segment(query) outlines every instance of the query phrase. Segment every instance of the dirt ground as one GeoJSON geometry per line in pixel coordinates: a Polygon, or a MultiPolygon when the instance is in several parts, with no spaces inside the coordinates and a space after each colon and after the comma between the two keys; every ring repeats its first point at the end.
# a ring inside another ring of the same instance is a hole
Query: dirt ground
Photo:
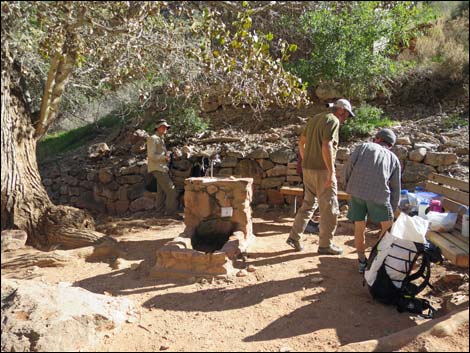
{"type": "MultiPolygon", "coordinates": [[[[98,262],[77,261],[60,268],[35,267],[18,271],[2,270],[2,276],[36,279],[51,283],[66,281],[95,293],[126,297],[135,303],[137,318],[124,324],[121,330],[108,334],[96,351],[334,351],[344,344],[380,338],[427,321],[375,302],[369,295],[357,270],[357,263],[352,234],[353,226],[342,217],[334,242],[344,247],[344,255],[338,256],[317,255],[318,236],[313,234],[306,235],[303,240],[305,252],[296,253],[284,243],[294,219],[288,209],[275,209],[254,213],[253,225],[256,240],[245,263],[241,260],[235,264],[240,269],[253,264],[257,270],[244,277],[234,277],[229,279],[172,281],[151,279],[148,275],[150,269],[155,263],[155,250],[182,232],[184,222],[167,219],[159,219],[149,214],[127,219],[108,218],[102,221],[98,228],[118,240],[127,253],[121,258],[98,262]]],[[[438,309],[437,318],[459,307],[468,307],[468,271],[446,264],[433,267],[432,282],[437,290],[425,292],[424,296],[438,309]],[[456,281],[445,280],[449,273],[460,274],[461,279],[456,281]]],[[[467,323],[450,337],[440,338],[429,336],[422,336],[399,349],[402,351],[469,351],[469,333],[467,323]]],[[[368,245],[372,246],[377,238],[378,229],[370,229],[367,236],[368,245]]]]}

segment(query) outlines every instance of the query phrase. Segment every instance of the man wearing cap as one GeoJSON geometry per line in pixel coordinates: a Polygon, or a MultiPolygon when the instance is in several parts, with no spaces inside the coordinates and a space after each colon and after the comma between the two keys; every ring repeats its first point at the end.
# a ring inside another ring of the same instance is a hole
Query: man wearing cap
{"type": "Polygon", "coordinates": [[[302,163],[304,190],[304,198],[303,203],[298,212],[286,243],[299,252],[304,248],[300,245],[301,236],[317,207],[319,207],[320,215],[319,247],[318,253],[323,254],[338,255],[342,254],[342,249],[331,242],[336,230],[339,211],[337,196],[337,182],[334,163],[339,142],[339,125],[347,120],[349,116],[354,116],[350,102],[345,99],[339,99],[333,106],[333,112],[327,111],[312,117],[308,122],[299,139],[299,152],[302,158],[302,163]]]}
{"type": "Polygon", "coordinates": [[[155,176],[157,183],[157,199],[160,200],[165,199],[165,215],[177,216],[177,192],[169,174],[169,170],[168,163],[170,159],[164,141],[164,137],[170,127],[170,125],[164,120],[158,120],[155,126],[155,134],[147,138],[148,170],[148,172],[153,174],[155,176]]]}
{"type": "Polygon", "coordinates": [[[367,263],[365,255],[365,239],[366,217],[368,217],[373,221],[381,224],[381,232],[379,238],[391,227],[394,217],[394,212],[398,206],[401,188],[401,166],[398,158],[391,150],[397,140],[393,131],[389,129],[382,129],[375,136],[372,142],[362,144],[356,148],[348,160],[344,168],[343,174],[346,190],[351,196],[349,203],[348,219],[354,222],[355,245],[358,255],[360,273],[364,273],[367,263]]]}

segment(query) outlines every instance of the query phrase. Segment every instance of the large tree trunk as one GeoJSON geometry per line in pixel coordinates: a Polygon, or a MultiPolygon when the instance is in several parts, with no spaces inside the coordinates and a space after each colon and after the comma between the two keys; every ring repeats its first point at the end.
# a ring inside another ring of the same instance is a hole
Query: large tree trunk
{"type": "Polygon", "coordinates": [[[38,168],[36,156],[36,147],[35,128],[32,123],[29,110],[16,79],[16,75],[12,75],[13,65],[8,53],[7,46],[2,45],[1,102],[1,229],[18,229],[25,230],[28,234],[28,243],[39,248],[48,248],[52,247],[73,248],[93,244],[105,235],[94,231],[94,223],[92,218],[84,211],[70,207],[53,205],[42,183],[38,168]]]}

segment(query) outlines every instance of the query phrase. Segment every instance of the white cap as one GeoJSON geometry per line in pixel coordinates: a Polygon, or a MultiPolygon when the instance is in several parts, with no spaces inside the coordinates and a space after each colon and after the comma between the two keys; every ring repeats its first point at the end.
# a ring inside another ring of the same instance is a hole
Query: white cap
{"type": "Polygon", "coordinates": [[[352,117],[355,117],[355,115],[352,111],[352,109],[351,105],[349,101],[345,99],[339,99],[334,103],[334,107],[342,108],[348,111],[352,117]]]}

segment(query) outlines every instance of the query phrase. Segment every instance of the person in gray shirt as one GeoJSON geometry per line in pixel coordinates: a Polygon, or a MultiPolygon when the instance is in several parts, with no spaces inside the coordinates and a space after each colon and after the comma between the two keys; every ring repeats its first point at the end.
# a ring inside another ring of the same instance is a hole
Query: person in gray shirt
{"type": "Polygon", "coordinates": [[[392,225],[394,217],[394,212],[398,206],[401,188],[401,166],[398,158],[391,150],[397,140],[393,131],[389,129],[382,129],[375,136],[372,142],[362,144],[356,148],[348,160],[344,168],[343,175],[346,192],[352,195],[349,202],[348,219],[354,222],[355,247],[357,251],[359,263],[359,272],[364,273],[367,263],[365,252],[365,232],[367,216],[373,221],[382,224],[379,240],[392,225]]]}

